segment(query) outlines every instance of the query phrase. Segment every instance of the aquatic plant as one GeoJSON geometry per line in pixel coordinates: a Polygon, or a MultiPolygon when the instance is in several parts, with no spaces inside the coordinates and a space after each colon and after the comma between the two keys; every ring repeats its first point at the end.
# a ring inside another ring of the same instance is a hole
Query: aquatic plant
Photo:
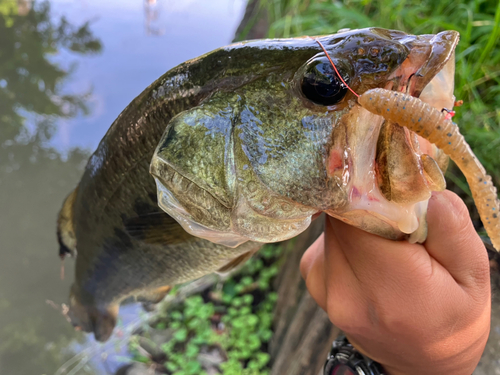
{"type": "MultiPolygon", "coordinates": [[[[272,313],[277,299],[277,294],[272,291],[272,281],[279,269],[278,259],[283,250],[282,246],[268,245],[244,265],[239,272],[226,280],[222,280],[200,293],[194,294],[174,305],[167,304],[151,328],[158,330],[170,330],[170,339],[159,346],[164,356],[152,355],[143,349],[138,338],[132,339],[130,347],[134,360],[150,365],[154,362],[163,365],[171,375],[202,375],[207,373],[203,366],[203,354],[214,353],[218,358],[212,366],[225,375],[264,375],[269,373],[267,367],[270,357],[267,351],[267,345],[272,336],[271,326],[273,317],[272,313]]],[[[141,340],[149,337],[147,326],[141,334],[141,340]]],[[[174,296],[181,290],[177,287],[169,296],[174,296]]]]}

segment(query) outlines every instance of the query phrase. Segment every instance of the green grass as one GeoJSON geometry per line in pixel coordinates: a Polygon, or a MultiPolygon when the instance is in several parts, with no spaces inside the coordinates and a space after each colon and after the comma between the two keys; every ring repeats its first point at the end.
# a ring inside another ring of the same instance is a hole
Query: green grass
{"type": "Polygon", "coordinates": [[[464,105],[458,109],[455,119],[467,141],[490,174],[494,177],[496,183],[500,185],[500,14],[500,0],[475,1],[455,0],[355,0],[338,1],[314,0],[261,0],[261,5],[267,9],[271,24],[268,37],[290,37],[302,35],[317,35],[333,33],[342,28],[360,28],[373,26],[396,29],[416,34],[428,34],[450,29],[457,30],[462,36],[456,52],[456,71],[455,92],[456,98],[464,100],[464,105]]]}

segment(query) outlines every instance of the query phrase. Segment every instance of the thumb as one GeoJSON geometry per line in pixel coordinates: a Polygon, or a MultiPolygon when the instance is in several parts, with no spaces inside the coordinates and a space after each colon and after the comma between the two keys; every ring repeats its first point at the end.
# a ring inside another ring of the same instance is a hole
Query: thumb
{"type": "Polygon", "coordinates": [[[453,192],[446,190],[441,192],[434,192],[429,202],[427,218],[428,224],[428,236],[424,245],[429,254],[445,268],[455,279],[459,284],[474,285],[478,282],[485,283],[489,282],[489,265],[487,253],[482,241],[476,232],[471,221],[467,208],[462,200],[453,192]]]}

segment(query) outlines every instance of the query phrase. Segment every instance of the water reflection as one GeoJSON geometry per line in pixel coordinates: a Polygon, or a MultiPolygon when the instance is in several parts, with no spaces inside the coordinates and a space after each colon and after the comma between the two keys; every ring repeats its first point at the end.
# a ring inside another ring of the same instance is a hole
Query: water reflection
{"type": "Polygon", "coordinates": [[[83,163],[88,156],[87,152],[72,150],[64,161],[55,149],[45,146],[55,132],[55,118],[72,118],[79,112],[88,112],[85,103],[86,94],[65,93],[62,88],[70,73],[51,60],[51,56],[64,49],[82,55],[98,53],[102,47],[98,39],[93,36],[88,23],[77,27],[70,24],[64,17],[54,21],[51,15],[51,8],[49,2],[33,3],[22,1],[0,0],[0,186],[2,197],[0,201],[0,234],[2,249],[0,256],[1,271],[0,276],[0,374],[31,374],[40,369],[56,369],[66,355],[62,349],[67,346],[73,334],[66,322],[45,303],[45,299],[56,299],[67,287],[59,278],[58,266],[53,253],[46,250],[54,248],[53,221],[57,208],[53,205],[79,177],[83,163]]]}
{"type": "Polygon", "coordinates": [[[144,0],[144,6],[145,26],[147,35],[152,35],[159,36],[165,34],[165,29],[160,25],[158,25],[159,16],[161,11],[161,6],[157,0],[144,0]]]}
{"type": "MultiPolygon", "coordinates": [[[[0,375],[53,374],[66,360],[79,353],[69,370],[80,374],[113,373],[118,367],[124,344],[117,349],[112,346],[121,342],[118,336],[109,347],[99,346],[85,336],[79,335],[54,307],[66,301],[75,263],[66,262],[66,279],[61,281],[54,226],[61,201],[77,184],[89,155],[87,147],[93,149],[118,113],[143,89],[157,77],[178,63],[226,43],[231,39],[245,2],[239,1],[240,12],[229,12],[228,1],[216,1],[211,12],[203,12],[204,5],[197,6],[195,0],[187,3],[200,13],[188,19],[179,16],[180,11],[189,12],[178,4],[171,22],[165,22],[169,15],[165,7],[161,8],[150,27],[165,31],[152,38],[144,31],[144,0],[74,2],[70,0],[58,0],[35,2],[23,0],[0,0],[0,211],[0,375]],[[215,11],[220,13],[220,20],[212,19],[215,11]],[[108,355],[116,355],[111,362],[108,355]]],[[[122,342],[126,336],[126,329],[139,315],[133,306],[123,312],[119,324],[122,342]]]]}
{"type": "MultiPolygon", "coordinates": [[[[19,2],[17,7],[0,7],[0,27],[0,71],[1,135],[1,139],[15,139],[25,128],[25,111],[47,116],[72,117],[80,111],[86,111],[85,102],[85,94],[69,94],[62,92],[61,87],[70,72],[51,61],[50,57],[63,49],[82,54],[98,53],[102,49],[100,41],[93,36],[87,23],[79,27],[72,26],[63,16],[57,23],[51,19],[49,2],[36,3],[30,8],[29,3],[19,2]]],[[[12,0],[1,0],[0,4],[12,3],[12,0]]]]}
{"type": "Polygon", "coordinates": [[[78,179],[82,164],[89,155],[80,151],[71,152],[66,160],[62,160],[55,150],[43,147],[41,142],[44,138],[45,125],[39,124],[38,130],[31,136],[23,141],[4,144],[1,148],[0,185],[2,196],[0,203],[0,238],[2,239],[0,257],[2,268],[0,275],[0,374],[34,374],[37,369],[56,369],[67,355],[61,350],[68,346],[70,339],[74,336],[71,326],[47,304],[46,300],[60,300],[60,296],[66,293],[68,285],[59,280],[59,264],[54,258],[54,253],[46,250],[54,249],[53,218],[57,211],[54,202],[78,179]]]}

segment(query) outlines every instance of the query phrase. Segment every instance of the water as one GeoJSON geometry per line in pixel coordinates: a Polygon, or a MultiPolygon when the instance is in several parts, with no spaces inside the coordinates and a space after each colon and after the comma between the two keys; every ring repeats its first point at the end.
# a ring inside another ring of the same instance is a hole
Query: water
{"type": "Polygon", "coordinates": [[[65,361],[80,353],[71,366],[79,365],[79,374],[113,374],[124,360],[127,328],[141,314],[139,308],[133,305],[121,310],[121,323],[111,342],[103,346],[94,342],[92,337],[75,332],[58,309],[67,301],[74,265],[72,260],[66,261],[65,279],[61,281],[55,227],[56,216],[63,199],[77,183],[89,155],[122,109],[150,83],[175,65],[230,42],[243,15],[245,1],[239,0],[56,0],[33,3],[22,0],[0,0],[0,368],[0,375],[54,374],[65,361]]]}

